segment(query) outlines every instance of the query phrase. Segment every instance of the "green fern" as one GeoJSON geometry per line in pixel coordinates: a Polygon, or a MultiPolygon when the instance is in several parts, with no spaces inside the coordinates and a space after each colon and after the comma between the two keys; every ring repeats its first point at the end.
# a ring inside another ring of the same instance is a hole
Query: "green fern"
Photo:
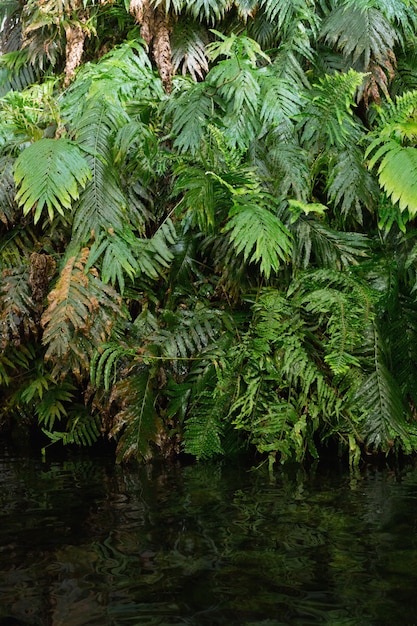
{"type": "Polygon", "coordinates": [[[158,438],[159,422],[155,408],[156,395],[155,384],[155,367],[139,366],[137,370],[130,373],[129,377],[117,383],[113,392],[116,397],[123,400],[122,408],[117,412],[109,436],[117,440],[117,448],[116,457],[118,462],[133,459],[149,459],[152,454],[150,444],[158,438]]]}
{"type": "Polygon", "coordinates": [[[74,200],[79,199],[79,187],[84,187],[91,176],[91,171],[78,146],[62,138],[57,140],[51,139],[41,139],[23,150],[15,163],[14,176],[18,189],[15,200],[23,207],[24,216],[34,210],[34,224],[38,222],[45,207],[52,222],[55,212],[64,215],[64,209],[70,209],[74,200]]]}
{"type": "Polygon", "coordinates": [[[86,158],[93,176],[86,186],[74,208],[75,213],[73,227],[75,240],[81,243],[86,243],[90,238],[92,233],[97,235],[103,230],[107,230],[110,226],[116,230],[122,231],[126,221],[126,200],[122,190],[118,174],[114,166],[109,140],[126,120],[124,113],[120,108],[101,98],[95,98],[90,103],[77,125],[77,138],[80,146],[87,153],[86,158]]]}
{"type": "Polygon", "coordinates": [[[365,412],[365,417],[362,429],[363,435],[370,449],[381,450],[388,452],[395,444],[399,440],[404,448],[408,449],[412,440],[416,436],[417,430],[411,424],[407,424],[406,418],[407,412],[399,385],[387,366],[386,357],[386,346],[378,328],[375,324],[369,336],[368,344],[371,354],[369,358],[372,368],[355,392],[352,399],[353,403],[365,412]]]}
{"type": "Polygon", "coordinates": [[[23,264],[10,269],[4,269],[1,276],[0,289],[0,347],[5,348],[9,343],[17,346],[31,337],[36,337],[38,333],[37,322],[36,307],[32,297],[29,279],[29,268],[28,264],[23,264]]]}
{"type": "Polygon", "coordinates": [[[277,272],[282,262],[288,260],[291,247],[291,237],[289,232],[282,222],[265,206],[268,201],[273,204],[272,197],[268,198],[266,194],[259,194],[253,197],[235,196],[232,208],[229,212],[229,219],[224,229],[229,235],[230,240],[237,254],[242,253],[245,261],[259,263],[261,272],[268,279],[272,271],[277,272]]]}
{"type": "Polygon", "coordinates": [[[206,46],[208,42],[208,37],[207,32],[199,23],[189,20],[181,20],[175,24],[173,31],[171,42],[172,48],[172,63],[174,71],[181,69],[183,75],[190,74],[192,78],[196,81],[203,79],[205,74],[209,71],[208,60],[206,54],[206,46]]]}
{"type": "Polygon", "coordinates": [[[352,70],[344,74],[338,74],[324,77],[319,83],[314,86],[308,97],[309,102],[300,116],[300,125],[302,129],[302,141],[305,145],[314,147],[318,151],[336,146],[341,148],[351,144],[357,127],[357,123],[352,114],[355,92],[361,84],[365,75],[352,70]]]}
{"type": "Polygon", "coordinates": [[[398,39],[398,35],[395,28],[371,0],[366,0],[360,3],[347,0],[340,5],[335,7],[322,25],[321,35],[326,41],[340,50],[346,56],[351,56],[353,65],[360,61],[359,70],[367,70],[372,57],[382,63],[389,61],[393,48],[398,39]]]}

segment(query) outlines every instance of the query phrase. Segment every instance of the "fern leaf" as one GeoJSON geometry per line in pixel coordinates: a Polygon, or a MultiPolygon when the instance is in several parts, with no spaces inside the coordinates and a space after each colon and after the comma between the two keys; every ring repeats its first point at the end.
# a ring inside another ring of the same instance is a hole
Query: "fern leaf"
{"type": "Polygon", "coordinates": [[[191,13],[196,20],[200,20],[203,16],[207,23],[214,24],[222,19],[230,5],[228,0],[185,0],[185,6],[187,11],[191,13]]]}
{"type": "Polygon", "coordinates": [[[291,240],[290,233],[277,217],[261,204],[256,203],[256,197],[248,198],[242,197],[235,197],[233,207],[229,213],[229,220],[224,229],[228,234],[237,254],[243,253],[244,261],[260,263],[260,270],[268,279],[272,271],[277,272],[282,261],[286,261],[291,248],[291,240]]]}
{"type": "Polygon", "coordinates": [[[362,69],[367,70],[372,58],[379,60],[389,59],[389,55],[398,39],[397,32],[386,17],[370,1],[366,1],[362,7],[355,2],[347,1],[332,11],[323,24],[321,34],[330,44],[337,47],[346,56],[352,55],[352,62],[356,63],[360,58],[362,65],[362,69]]]}
{"type": "Polygon", "coordinates": [[[90,238],[92,233],[97,235],[111,226],[115,230],[122,231],[126,223],[126,201],[117,171],[114,165],[109,140],[126,121],[125,115],[119,106],[113,105],[105,99],[96,98],[91,101],[78,122],[77,129],[77,137],[80,147],[86,151],[86,158],[92,173],[91,181],[87,184],[75,207],[75,211],[73,227],[75,242],[86,243],[90,238]]]}
{"type": "Polygon", "coordinates": [[[206,460],[223,454],[223,450],[221,440],[221,436],[223,431],[218,410],[210,401],[208,405],[206,403],[210,398],[209,393],[206,398],[200,397],[201,406],[199,407],[198,414],[188,418],[185,423],[184,442],[184,448],[185,452],[192,455],[198,460],[206,460]],[[207,411],[207,405],[211,409],[207,411]]]}
{"type": "Polygon", "coordinates": [[[125,461],[133,458],[138,459],[149,459],[151,454],[150,442],[155,441],[158,431],[158,420],[155,409],[154,372],[153,368],[143,367],[124,380],[117,383],[114,392],[119,397],[123,398],[123,407],[115,417],[113,426],[110,432],[110,437],[118,439],[116,457],[118,462],[125,461]]]}
{"type": "Polygon", "coordinates": [[[352,70],[346,73],[327,76],[315,85],[311,93],[308,97],[309,103],[299,117],[303,126],[302,141],[308,145],[314,146],[317,150],[334,146],[342,147],[351,143],[356,130],[356,123],[353,117],[351,108],[354,104],[354,96],[357,89],[361,84],[365,75],[352,70]]]}
{"type": "Polygon", "coordinates": [[[29,267],[26,265],[22,265],[9,269],[4,269],[0,278],[0,347],[5,348],[9,343],[17,346],[31,336],[37,337],[37,320],[36,307],[32,297],[29,278],[29,267]]]}
{"type": "Polygon", "coordinates": [[[185,20],[181,20],[175,24],[171,40],[172,54],[172,63],[174,72],[181,68],[183,75],[189,73],[195,81],[203,79],[205,75],[209,70],[208,61],[205,50],[208,40],[207,31],[197,22],[185,20]]]}
{"type": "Polygon", "coordinates": [[[90,358],[96,346],[104,343],[109,336],[117,315],[123,315],[119,296],[110,287],[99,280],[93,268],[88,271],[85,270],[88,259],[89,251],[86,247],[77,254],[68,257],[55,287],[48,296],[48,307],[43,314],[41,322],[44,329],[43,343],[46,347],[45,358],[55,363],[53,373],[59,377],[70,371],[80,378],[82,372],[89,372],[90,358]]]}
{"type": "Polygon", "coordinates": [[[212,98],[206,93],[207,85],[203,82],[188,86],[177,98],[169,100],[165,110],[167,117],[172,118],[172,134],[174,138],[174,147],[178,149],[180,153],[186,153],[195,154],[199,148],[203,137],[206,126],[212,121],[214,110],[214,104],[212,98]]]}
{"type": "Polygon", "coordinates": [[[362,383],[353,395],[353,402],[362,409],[366,411],[363,427],[363,433],[368,445],[373,449],[389,450],[396,438],[406,442],[408,435],[409,427],[406,422],[406,411],[399,385],[387,367],[385,359],[385,349],[383,340],[374,324],[373,333],[369,336],[370,348],[373,352],[372,359],[373,368],[369,375],[365,377],[362,383]]]}
{"type": "MultiPolygon", "coordinates": [[[[394,140],[388,140],[382,144],[374,154],[369,163],[369,167],[372,168],[378,160],[382,159],[378,168],[378,176],[380,184],[394,203],[398,202],[401,211],[408,210],[412,217],[417,213],[417,150],[412,147],[405,147],[394,140]]],[[[368,156],[377,146],[381,144],[381,140],[378,137],[370,146],[367,151],[368,156]]]]}
{"type": "Polygon", "coordinates": [[[34,224],[38,222],[45,206],[52,222],[56,210],[60,215],[64,215],[64,209],[70,209],[74,200],[79,197],[79,187],[84,187],[91,176],[91,171],[79,148],[71,142],[63,138],[57,140],[44,138],[38,141],[23,150],[16,161],[14,171],[15,184],[19,187],[15,198],[23,208],[24,216],[34,209],[34,224]]]}

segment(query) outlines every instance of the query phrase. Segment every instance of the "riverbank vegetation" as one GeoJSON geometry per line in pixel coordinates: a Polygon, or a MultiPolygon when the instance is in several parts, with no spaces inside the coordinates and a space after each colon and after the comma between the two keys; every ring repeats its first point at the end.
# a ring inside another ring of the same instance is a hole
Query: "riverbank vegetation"
{"type": "Polygon", "coordinates": [[[316,459],[325,446],[336,446],[352,465],[368,454],[411,454],[417,451],[417,305],[416,301],[417,213],[417,3],[413,0],[197,0],[4,0],[0,6],[2,53],[0,60],[0,420],[4,432],[42,431],[47,441],[88,446],[102,437],[116,442],[118,461],[187,454],[201,460],[252,450],[272,463],[316,459]]]}

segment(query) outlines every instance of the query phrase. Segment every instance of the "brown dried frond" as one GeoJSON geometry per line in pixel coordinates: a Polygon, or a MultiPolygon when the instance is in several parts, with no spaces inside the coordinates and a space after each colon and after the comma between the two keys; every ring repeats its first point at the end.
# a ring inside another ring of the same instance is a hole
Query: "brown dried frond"
{"type": "Polygon", "coordinates": [[[41,303],[47,295],[50,280],[54,273],[56,268],[56,263],[53,257],[50,255],[33,252],[30,257],[29,284],[31,289],[34,302],[41,303]]]}
{"type": "Polygon", "coordinates": [[[165,12],[158,6],[155,16],[155,32],[153,40],[153,55],[166,93],[171,93],[172,87],[172,80],[173,72],[169,24],[169,19],[165,12]]]}
{"type": "MultiPolygon", "coordinates": [[[[67,25],[65,29],[66,37],[66,63],[64,71],[66,77],[64,83],[64,87],[68,86],[75,72],[76,68],[80,65],[84,47],[84,43],[87,33],[80,23],[72,23],[67,25]]],[[[81,18],[81,22],[85,22],[85,18],[81,18]]]]}
{"type": "Polygon", "coordinates": [[[137,22],[141,27],[141,31],[140,29],[141,36],[148,46],[149,46],[154,36],[154,9],[150,5],[149,0],[130,0],[130,6],[129,8],[130,12],[137,22]]]}

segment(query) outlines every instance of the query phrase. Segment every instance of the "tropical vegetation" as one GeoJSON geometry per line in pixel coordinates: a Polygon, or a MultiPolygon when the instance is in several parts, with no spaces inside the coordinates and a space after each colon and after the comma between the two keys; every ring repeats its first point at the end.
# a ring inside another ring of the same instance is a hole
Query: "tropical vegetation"
{"type": "Polygon", "coordinates": [[[116,442],[116,460],[170,458],[183,454],[202,460],[244,452],[273,463],[316,459],[326,447],[337,448],[353,466],[373,455],[412,454],[417,451],[417,229],[417,0],[3,0],[0,5],[1,39],[0,82],[0,420],[3,430],[42,432],[46,441],[87,446],[104,437],[116,442]]]}

